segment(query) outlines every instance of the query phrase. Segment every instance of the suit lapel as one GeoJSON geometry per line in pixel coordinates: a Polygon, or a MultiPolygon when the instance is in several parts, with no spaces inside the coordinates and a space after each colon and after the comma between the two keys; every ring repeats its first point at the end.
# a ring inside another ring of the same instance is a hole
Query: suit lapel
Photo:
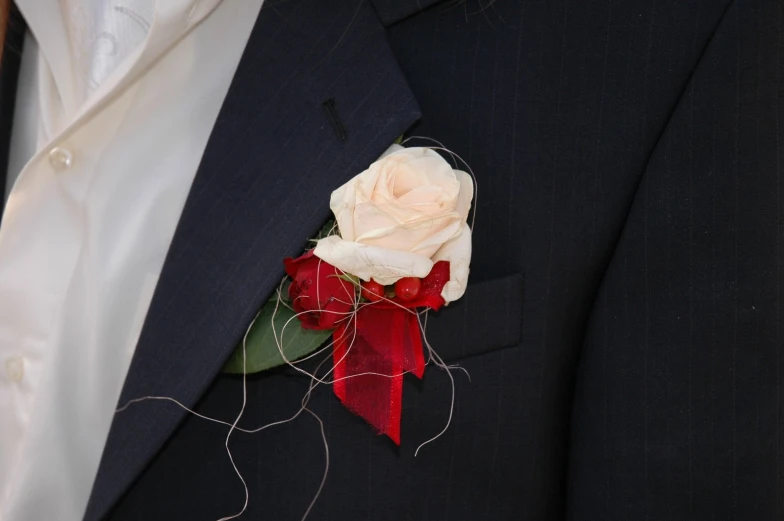
{"type": "MultiPolygon", "coordinates": [[[[265,5],[253,31],[197,173],[168,255],[119,402],[148,395],[171,396],[192,407],[219,371],[261,305],[282,277],[282,258],[300,253],[307,241],[329,216],[328,201],[331,191],[378,157],[418,116],[418,108],[388,46],[383,28],[369,3],[304,1],[265,5]]],[[[85,517],[87,521],[103,518],[147,465],[186,414],[179,408],[145,401],[115,415],[85,517]]]]}

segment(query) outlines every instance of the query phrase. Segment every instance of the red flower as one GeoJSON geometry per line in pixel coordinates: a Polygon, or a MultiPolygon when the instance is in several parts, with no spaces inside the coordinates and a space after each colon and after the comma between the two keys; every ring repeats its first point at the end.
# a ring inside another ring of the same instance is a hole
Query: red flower
{"type": "Polygon", "coordinates": [[[289,290],[289,295],[293,308],[296,312],[303,328],[319,330],[332,329],[336,328],[341,320],[348,320],[348,316],[354,310],[355,287],[352,283],[339,277],[341,273],[333,266],[313,255],[313,249],[298,258],[285,258],[284,263],[286,271],[292,281],[289,290]]]}

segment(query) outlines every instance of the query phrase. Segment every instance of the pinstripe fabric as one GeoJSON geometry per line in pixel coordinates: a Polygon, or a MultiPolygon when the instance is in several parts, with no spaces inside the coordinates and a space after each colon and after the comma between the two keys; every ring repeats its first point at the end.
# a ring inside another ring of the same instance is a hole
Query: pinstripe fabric
{"type": "MultiPolygon", "coordinates": [[[[424,8],[414,0],[375,0],[377,13],[423,117],[408,133],[436,138],[469,161],[479,182],[472,282],[465,300],[434,317],[432,344],[448,359],[464,366],[472,379],[456,373],[457,394],[452,425],[445,435],[413,457],[416,446],[441,430],[449,416],[450,380],[431,368],[422,381],[405,381],[401,447],[371,434],[366,424],[343,409],[325,387],[315,392],[311,408],[323,418],[330,447],[330,476],[309,520],[477,520],[646,519],[775,518],[779,505],[779,379],[780,222],[778,94],[780,13],[774,3],[718,0],[589,0],[443,2],[424,8]]],[[[224,452],[225,428],[188,417],[117,505],[108,519],[215,519],[239,509],[244,496],[224,452]]],[[[251,490],[248,519],[299,520],[321,479],[324,457],[317,422],[307,416],[256,435],[237,433],[231,448],[251,490]]],[[[248,379],[248,409],[241,425],[250,429],[296,412],[308,381],[278,369],[248,379]]],[[[234,98],[213,139],[222,144],[251,138],[233,119],[241,107],[259,107],[262,70],[252,69],[234,88],[234,98]]],[[[324,48],[323,34],[296,33],[297,21],[313,2],[268,1],[261,22],[278,31],[294,31],[302,45],[324,48]]],[[[219,375],[197,405],[201,413],[231,421],[241,402],[241,381],[219,375]]],[[[181,258],[203,233],[194,210],[182,230],[181,258]]],[[[285,52],[273,37],[265,48],[248,47],[251,55],[285,52]]],[[[342,49],[347,64],[364,50],[346,28],[353,49],[342,49]]],[[[373,125],[346,120],[348,139],[373,125]]],[[[148,415],[177,415],[176,407],[161,402],[148,415]]],[[[295,97],[277,107],[275,116],[299,110],[295,97]]],[[[199,191],[202,209],[222,196],[199,191]]],[[[356,95],[376,92],[357,78],[356,95]]],[[[275,135],[256,146],[275,151],[275,135]]],[[[310,150],[290,149],[305,158],[310,150]]]]}
{"type": "Polygon", "coordinates": [[[579,369],[570,455],[569,519],[742,519],[782,519],[781,340],[781,218],[781,151],[781,2],[735,0],[727,11],[694,72],[648,164],[592,314],[579,369]]]}
{"type": "MultiPolygon", "coordinates": [[[[526,280],[522,345],[499,356],[501,367],[485,366],[484,380],[495,380],[482,396],[494,414],[481,427],[495,432],[488,445],[469,448],[458,442],[455,454],[492,475],[475,483],[453,478],[446,489],[460,498],[475,494],[484,499],[475,510],[451,512],[452,519],[563,519],[572,387],[587,320],[646,164],[724,9],[726,2],[566,2],[496,2],[482,13],[465,18],[465,9],[439,10],[438,6],[425,15],[390,28],[393,44],[424,113],[414,133],[437,138],[464,155],[479,174],[479,210],[475,243],[480,254],[474,261],[474,271],[486,276],[512,270],[523,270],[526,280]]],[[[583,519],[602,519],[602,512],[586,511],[583,519]]]]}
{"type": "MultiPolygon", "coordinates": [[[[258,310],[283,278],[282,258],[298,254],[329,216],[328,199],[319,197],[348,180],[356,170],[377,158],[419,115],[415,101],[392,56],[381,26],[369,5],[334,7],[307,0],[280,10],[264,10],[252,32],[194,180],[165,261],[119,400],[121,404],[143,396],[169,396],[193,407],[240,341],[258,310]],[[338,113],[350,130],[349,135],[336,135],[323,110],[323,102],[332,99],[338,113]],[[296,28],[287,23],[284,14],[299,17],[296,28]],[[287,50],[270,54],[275,45],[287,50]]],[[[103,518],[171,435],[186,413],[181,409],[167,410],[154,407],[133,407],[114,417],[85,516],[86,521],[103,518]]]]}

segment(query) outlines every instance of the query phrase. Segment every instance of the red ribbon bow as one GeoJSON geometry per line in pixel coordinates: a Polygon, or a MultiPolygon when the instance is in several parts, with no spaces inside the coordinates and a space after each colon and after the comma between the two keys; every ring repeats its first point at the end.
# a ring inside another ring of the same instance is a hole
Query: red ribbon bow
{"type": "Polygon", "coordinates": [[[286,270],[293,280],[290,293],[295,310],[299,312],[302,326],[311,329],[329,329],[336,327],[333,333],[334,393],[348,409],[364,419],[380,432],[390,437],[396,444],[400,444],[400,428],[403,374],[409,372],[421,379],[425,365],[418,309],[438,309],[445,304],[441,293],[450,276],[449,261],[438,261],[423,280],[420,292],[415,300],[406,302],[398,298],[386,299],[370,303],[362,302],[354,315],[347,314],[344,308],[348,303],[346,282],[336,277],[337,269],[316,257],[310,252],[297,259],[285,259],[286,270]],[[318,282],[318,293],[314,290],[318,282]]]}
{"type": "Polygon", "coordinates": [[[423,279],[419,297],[414,301],[404,302],[397,298],[361,305],[354,318],[342,324],[333,334],[334,343],[333,358],[335,382],[332,387],[336,395],[347,408],[364,419],[380,432],[390,437],[396,444],[400,445],[400,428],[403,374],[408,371],[421,379],[425,365],[419,319],[416,308],[438,309],[446,302],[440,294],[450,275],[449,262],[441,261],[434,265],[429,275],[423,279]]]}

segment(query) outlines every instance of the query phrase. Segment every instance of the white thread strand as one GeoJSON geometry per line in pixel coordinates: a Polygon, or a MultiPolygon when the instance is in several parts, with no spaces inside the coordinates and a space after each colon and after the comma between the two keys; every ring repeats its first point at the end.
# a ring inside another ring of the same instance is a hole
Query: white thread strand
{"type": "MultiPolygon", "coordinates": [[[[247,359],[246,344],[248,335],[260,314],[258,313],[246,331],[242,341],[243,364],[243,400],[241,409],[234,422],[230,423],[203,415],[189,408],[174,398],[165,396],[146,396],[130,400],[114,412],[122,412],[132,405],[147,400],[170,401],[186,411],[202,419],[230,427],[225,444],[226,451],[233,468],[244,488],[245,498],[242,509],[236,514],[221,518],[217,521],[228,521],[240,517],[247,509],[249,498],[247,483],[236,465],[228,445],[232,434],[235,430],[250,434],[257,433],[271,427],[291,422],[297,418],[305,411],[312,415],[319,423],[325,450],[325,470],[317,491],[302,518],[305,521],[323,491],[328,476],[329,464],[329,446],[324,429],[323,422],[317,414],[307,407],[313,391],[318,385],[325,384],[330,385],[336,382],[367,375],[371,375],[388,378],[395,378],[405,375],[408,371],[393,375],[371,372],[365,372],[330,380],[325,380],[334,370],[335,366],[342,362],[348,355],[354,344],[357,334],[355,317],[358,309],[374,303],[359,305],[359,297],[355,294],[355,310],[349,314],[349,319],[353,321],[353,328],[345,328],[351,331],[352,337],[345,354],[320,379],[317,375],[319,369],[332,355],[325,356],[312,374],[294,365],[305,360],[303,359],[293,362],[288,360],[283,352],[283,331],[296,316],[288,320],[281,329],[279,338],[274,323],[274,318],[283,300],[278,287],[276,307],[273,313],[272,329],[280,355],[286,364],[310,378],[309,388],[303,397],[300,409],[289,418],[269,423],[255,429],[245,429],[237,426],[247,405],[247,382],[246,367],[247,359]]],[[[423,341],[428,350],[427,366],[431,362],[446,371],[450,379],[452,390],[449,418],[446,425],[439,434],[419,445],[414,454],[416,458],[420,449],[443,435],[450,426],[453,414],[455,394],[455,385],[451,370],[456,369],[462,370],[470,377],[467,371],[459,366],[447,366],[433,348],[427,339],[425,331],[428,314],[424,310],[425,324],[421,322],[421,314],[417,314],[423,341]]],[[[382,296],[382,300],[395,304],[409,312],[416,313],[382,296]]],[[[320,353],[334,345],[334,340],[327,347],[316,351],[320,353]]],[[[308,358],[315,356],[311,354],[308,358]]]]}
{"type": "MultiPolygon", "coordinates": [[[[283,345],[284,333],[289,324],[307,312],[296,313],[284,323],[278,332],[275,326],[275,318],[281,305],[294,311],[285,301],[282,294],[287,278],[283,278],[276,291],[277,298],[271,321],[272,332],[280,355],[285,364],[310,379],[307,392],[303,396],[299,410],[289,418],[269,423],[254,429],[245,429],[238,426],[247,405],[247,337],[260,314],[260,310],[247,329],[242,342],[243,369],[242,380],[242,407],[232,423],[203,415],[189,408],[176,399],[166,396],[146,396],[130,400],[114,411],[119,414],[134,404],[149,400],[171,402],[199,418],[229,427],[224,446],[232,466],[244,489],[245,497],[242,509],[236,514],[220,518],[216,521],[228,521],[238,518],[246,512],[249,502],[249,490],[246,482],[235,462],[229,446],[230,439],[234,431],[254,434],[269,428],[294,421],[305,411],[314,417],[319,424],[325,453],[325,467],[323,477],[315,494],[300,521],[305,521],[318,500],[327,480],[330,463],[330,452],[323,421],[314,411],[307,407],[315,387],[323,384],[327,385],[361,376],[372,375],[391,379],[405,375],[408,371],[393,375],[371,372],[364,372],[330,380],[326,379],[334,372],[336,366],[343,362],[351,351],[357,338],[357,313],[365,307],[377,304],[375,302],[361,303],[360,284],[354,283],[354,295],[348,295],[352,302],[336,300],[341,303],[351,305],[353,309],[349,312],[338,312],[321,309],[320,288],[320,277],[316,276],[316,297],[319,304],[318,312],[345,315],[335,323],[347,321],[349,325],[344,328],[343,336],[335,338],[324,347],[295,361],[289,360],[284,353],[283,345]],[[334,347],[335,343],[344,341],[345,335],[351,334],[345,354],[322,376],[318,376],[319,368],[333,356],[329,353],[317,366],[312,374],[296,365],[315,357],[334,347]]],[[[415,312],[383,296],[377,301],[390,303],[408,312],[416,314],[423,340],[428,356],[425,365],[432,363],[446,372],[450,380],[451,390],[450,408],[447,423],[439,433],[419,445],[413,454],[416,458],[420,449],[442,436],[449,428],[453,419],[456,388],[452,370],[462,370],[470,380],[470,375],[466,369],[456,364],[447,365],[429,342],[426,335],[427,311],[415,312]],[[424,314],[424,325],[421,319],[424,314]]],[[[476,203],[478,195],[478,186],[475,175],[466,161],[434,139],[420,136],[412,136],[403,141],[403,145],[413,139],[422,139],[436,143],[439,147],[427,147],[436,150],[440,150],[450,155],[457,169],[457,159],[466,166],[474,186],[473,216],[470,227],[473,231],[476,219],[476,203]]],[[[336,231],[337,224],[333,224],[327,235],[336,231]]],[[[321,267],[321,259],[318,260],[317,275],[321,267]]]]}
{"type": "Polygon", "coordinates": [[[300,521],[305,521],[319,497],[326,482],[330,463],[330,458],[329,447],[324,428],[323,421],[311,410],[304,406],[304,410],[311,414],[319,423],[325,451],[325,468],[323,476],[319,486],[315,495],[300,521]]]}
{"type": "MultiPolygon", "coordinates": [[[[460,156],[454,152],[448,149],[440,142],[432,138],[421,136],[411,136],[402,142],[404,144],[413,139],[419,139],[427,141],[430,141],[439,145],[438,147],[425,147],[434,150],[440,150],[452,156],[454,162],[455,157],[466,167],[470,176],[471,176],[474,188],[474,195],[472,205],[473,210],[472,220],[470,228],[473,231],[476,219],[478,195],[478,183],[475,175],[469,164],[460,156]]],[[[457,170],[457,165],[455,162],[455,166],[457,170]]]]}
{"type": "MultiPolygon", "coordinates": [[[[451,396],[448,420],[444,428],[436,435],[418,446],[414,453],[414,457],[417,457],[419,450],[426,445],[436,440],[446,432],[451,424],[454,409],[455,395],[455,384],[453,375],[451,373],[450,367],[446,365],[436,351],[432,347],[427,339],[424,325],[422,324],[421,317],[418,316],[418,320],[423,338],[423,341],[427,348],[436,365],[444,369],[450,379],[451,389],[451,396]]],[[[425,320],[427,320],[427,313],[425,313],[425,320]]]]}
{"type": "Polygon", "coordinates": [[[231,426],[227,435],[225,443],[225,447],[231,463],[235,471],[243,486],[245,497],[244,503],[242,509],[237,514],[221,518],[217,521],[228,521],[240,517],[246,511],[249,501],[249,490],[243,476],[237,467],[229,447],[230,436],[237,426],[244,412],[247,402],[246,346],[247,337],[261,312],[259,311],[247,329],[243,338],[242,345],[243,366],[242,383],[242,391],[243,397],[241,409],[234,422],[231,426]]]}

